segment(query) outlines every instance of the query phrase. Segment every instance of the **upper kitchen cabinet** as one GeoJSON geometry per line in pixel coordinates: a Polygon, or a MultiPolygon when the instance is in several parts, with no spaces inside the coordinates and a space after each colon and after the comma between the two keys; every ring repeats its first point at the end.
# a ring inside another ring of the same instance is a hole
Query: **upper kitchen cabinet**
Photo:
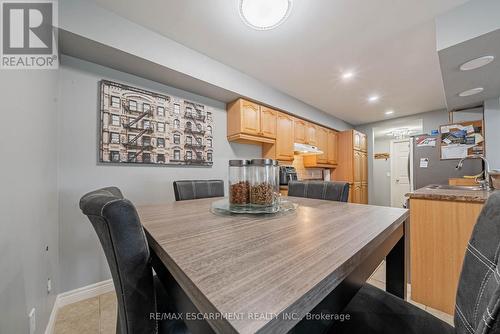
{"type": "Polygon", "coordinates": [[[263,157],[265,158],[276,159],[276,160],[289,162],[294,160],[294,118],[291,116],[284,113],[278,112],[277,115],[277,127],[276,140],[274,144],[269,144],[265,143],[262,145],[263,157]]]}
{"type": "Polygon", "coordinates": [[[239,99],[227,105],[228,115],[227,120],[228,140],[243,143],[274,143],[276,138],[277,111],[243,99],[239,99]]]}
{"type": "Polygon", "coordinates": [[[294,142],[297,143],[305,144],[306,142],[306,122],[303,120],[296,118],[294,120],[294,142]]]}
{"type": "Polygon", "coordinates": [[[330,130],[328,131],[327,152],[327,163],[330,165],[337,165],[338,161],[338,135],[336,131],[330,130]]]}
{"type": "Polygon", "coordinates": [[[306,156],[304,158],[304,167],[315,167],[332,168],[336,166],[338,161],[337,154],[337,132],[320,126],[315,126],[316,140],[316,146],[324,153],[320,155],[306,156]]]}
{"type": "Polygon", "coordinates": [[[357,150],[365,152],[367,152],[367,142],[366,135],[358,131],[354,130],[352,130],[353,142],[354,149],[357,150]]]}
{"type": "Polygon", "coordinates": [[[315,124],[309,123],[306,122],[306,138],[305,142],[306,144],[316,146],[317,144],[317,128],[315,124]]]}
{"type": "Polygon", "coordinates": [[[273,109],[267,107],[261,106],[260,109],[260,135],[269,138],[276,138],[277,132],[277,111],[273,109]]]}
{"type": "Polygon", "coordinates": [[[320,164],[327,164],[328,160],[328,129],[321,127],[317,127],[316,130],[316,135],[317,147],[324,153],[322,154],[317,156],[317,163],[320,164]]]}

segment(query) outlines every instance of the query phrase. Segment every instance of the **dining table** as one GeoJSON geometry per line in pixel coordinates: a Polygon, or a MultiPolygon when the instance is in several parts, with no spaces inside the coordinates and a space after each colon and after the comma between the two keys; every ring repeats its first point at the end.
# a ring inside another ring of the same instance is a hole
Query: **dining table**
{"type": "Polygon", "coordinates": [[[321,321],[341,312],[382,261],[386,260],[386,291],[400,298],[406,298],[407,270],[405,251],[408,247],[405,233],[408,229],[409,215],[406,209],[293,197],[283,199],[296,204],[296,209],[273,215],[229,215],[214,213],[211,205],[222,198],[201,199],[139,206],[137,210],[145,231],[151,252],[158,258],[201,314],[210,316],[204,318],[215,333],[283,333],[292,332],[298,328],[312,326],[314,321],[321,321]]]}

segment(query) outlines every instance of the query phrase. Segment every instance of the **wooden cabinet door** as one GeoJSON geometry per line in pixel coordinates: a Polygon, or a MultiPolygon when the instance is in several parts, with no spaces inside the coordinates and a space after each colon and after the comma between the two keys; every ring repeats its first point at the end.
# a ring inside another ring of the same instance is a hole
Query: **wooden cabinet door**
{"type": "Polygon", "coordinates": [[[276,138],[277,120],[277,111],[266,107],[261,107],[260,116],[260,135],[265,137],[274,139],[276,138]]]}
{"type": "Polygon", "coordinates": [[[368,164],[367,153],[361,153],[361,163],[360,161],[361,167],[361,182],[366,183],[368,182],[368,164]]]}
{"type": "Polygon", "coordinates": [[[352,187],[352,193],[351,202],[361,204],[362,202],[362,193],[361,184],[359,183],[354,183],[352,187]]]}
{"type": "Polygon", "coordinates": [[[306,144],[307,144],[315,146],[317,145],[317,130],[316,125],[315,125],[311,123],[306,123],[306,144]]]}
{"type": "Polygon", "coordinates": [[[260,128],[261,121],[260,120],[260,105],[245,100],[241,100],[241,132],[248,134],[259,135],[261,131],[260,128]]]}
{"type": "Polygon", "coordinates": [[[282,113],[278,113],[277,120],[276,150],[276,159],[281,160],[290,161],[294,159],[293,145],[294,137],[294,131],[293,133],[294,126],[294,122],[292,117],[282,113]]]}
{"type": "Polygon", "coordinates": [[[361,187],[361,203],[364,204],[368,204],[368,185],[366,184],[362,184],[361,187]]]}
{"type": "Polygon", "coordinates": [[[362,135],[361,133],[355,130],[353,130],[353,149],[356,150],[361,150],[361,144],[362,138],[361,140],[362,135]]]}
{"type": "Polygon", "coordinates": [[[306,141],[306,122],[300,119],[294,119],[294,142],[296,143],[300,143],[304,144],[306,141]]]}
{"type": "Polygon", "coordinates": [[[327,157],[327,163],[331,165],[337,165],[338,149],[337,147],[338,137],[337,133],[335,131],[329,130],[328,133],[327,152],[328,150],[327,157]]]}
{"type": "Polygon", "coordinates": [[[360,150],[364,152],[367,152],[367,138],[366,134],[364,134],[360,133],[360,150]]]}
{"type": "Polygon", "coordinates": [[[354,182],[361,182],[362,180],[362,159],[361,152],[355,150],[353,153],[353,170],[354,182]]]}
{"type": "Polygon", "coordinates": [[[317,133],[316,131],[317,139],[317,145],[320,150],[323,151],[323,154],[317,156],[317,163],[322,164],[327,164],[328,160],[328,129],[321,127],[317,127],[317,133]]]}

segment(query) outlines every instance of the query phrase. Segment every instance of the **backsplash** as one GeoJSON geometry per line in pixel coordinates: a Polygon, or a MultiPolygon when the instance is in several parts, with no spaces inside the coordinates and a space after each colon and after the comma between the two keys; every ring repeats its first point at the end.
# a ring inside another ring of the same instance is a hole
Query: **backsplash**
{"type": "Polygon", "coordinates": [[[319,168],[307,168],[307,170],[304,166],[303,160],[303,156],[295,155],[294,158],[292,165],[296,170],[298,179],[300,180],[317,179],[323,179],[323,169],[319,168]]]}

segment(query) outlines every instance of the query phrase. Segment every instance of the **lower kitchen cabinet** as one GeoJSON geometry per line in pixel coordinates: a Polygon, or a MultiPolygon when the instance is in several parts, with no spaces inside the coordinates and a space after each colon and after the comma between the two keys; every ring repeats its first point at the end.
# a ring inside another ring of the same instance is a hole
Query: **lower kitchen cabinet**
{"type": "Polygon", "coordinates": [[[466,249],[474,226],[483,207],[483,203],[453,201],[449,200],[417,199],[410,197],[410,236],[411,296],[413,301],[426,305],[449,314],[453,314],[455,310],[455,301],[457,288],[466,249]]]}

